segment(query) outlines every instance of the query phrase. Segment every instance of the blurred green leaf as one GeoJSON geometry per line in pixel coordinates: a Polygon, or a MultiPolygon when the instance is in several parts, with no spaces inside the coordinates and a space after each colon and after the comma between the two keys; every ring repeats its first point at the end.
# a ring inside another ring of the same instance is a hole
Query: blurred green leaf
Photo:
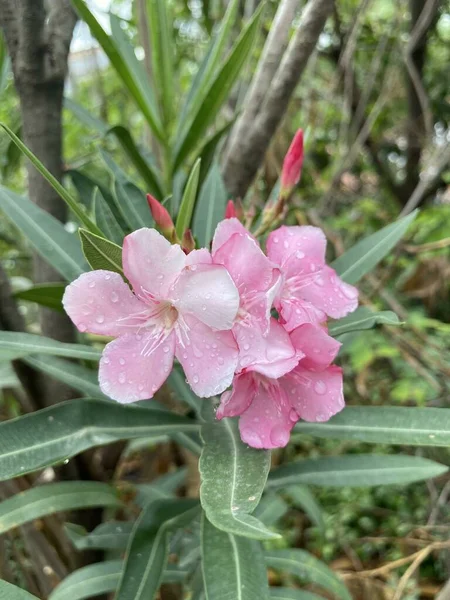
{"type": "Polygon", "coordinates": [[[228,195],[218,166],[216,162],[211,169],[201,189],[199,198],[196,204],[193,223],[193,233],[198,242],[200,247],[209,247],[211,241],[217,224],[223,219],[228,195]]]}
{"type": "Polygon", "coordinates": [[[14,296],[19,299],[37,303],[37,304],[51,308],[60,312],[63,312],[62,299],[65,289],[65,284],[59,284],[50,283],[46,284],[36,285],[24,290],[20,290],[14,293],[14,296]]]}
{"type": "Polygon", "coordinates": [[[150,227],[154,225],[153,221],[146,197],[139,188],[130,182],[122,182],[117,179],[114,183],[114,191],[119,208],[122,212],[132,232],[143,227],[150,227]]]}
{"type": "Polygon", "coordinates": [[[370,308],[362,306],[349,315],[336,321],[331,322],[329,326],[329,334],[334,337],[355,331],[370,329],[378,325],[399,325],[400,322],[397,316],[394,312],[390,311],[373,312],[370,308]]]}
{"type": "Polygon", "coordinates": [[[198,188],[201,160],[197,159],[192,169],[186,184],[176,222],[176,232],[179,239],[181,239],[185,231],[190,228],[191,221],[196,201],[198,188]]]}
{"type": "Polygon", "coordinates": [[[90,346],[72,343],[65,343],[49,338],[38,335],[18,332],[0,331],[0,360],[11,360],[32,354],[38,353],[45,354],[90,360],[99,360],[102,353],[90,346]]]}
{"type": "Polygon", "coordinates": [[[316,499],[310,490],[306,485],[297,484],[288,487],[284,490],[291,500],[294,506],[303,510],[307,515],[311,521],[313,523],[324,532],[325,527],[322,510],[316,499]]]}
{"type": "Polygon", "coordinates": [[[0,600],[39,600],[36,596],[30,594],[26,591],[20,588],[5,581],[0,580],[0,600]]]}
{"type": "Polygon", "coordinates": [[[65,531],[70,540],[77,550],[82,551],[88,549],[115,550],[125,550],[134,524],[129,521],[111,521],[98,525],[92,532],[88,533],[85,528],[77,524],[67,523],[64,526],[65,531]]]}
{"type": "Polygon", "coordinates": [[[32,488],[11,497],[0,503],[0,534],[34,520],[61,511],[81,509],[97,506],[119,507],[121,503],[114,488],[109,485],[97,482],[79,481],[75,482],[67,482],[51,483],[32,488]]]}
{"type": "Polygon", "coordinates": [[[100,189],[96,187],[94,195],[94,210],[96,222],[99,227],[108,240],[118,245],[122,245],[125,233],[116,219],[110,207],[106,201],[100,189]]]}
{"type": "Polygon", "coordinates": [[[278,587],[271,587],[270,590],[270,598],[278,600],[323,600],[323,597],[317,595],[311,592],[297,589],[293,589],[278,587]]]}
{"type": "Polygon", "coordinates": [[[123,275],[122,262],[122,248],[114,243],[109,241],[104,238],[91,233],[88,231],[80,228],[79,233],[84,254],[92,269],[102,269],[116,272],[123,275]]]}
{"type": "Polygon", "coordinates": [[[280,495],[272,492],[268,492],[263,495],[261,500],[254,512],[253,515],[269,527],[274,525],[286,514],[289,509],[289,507],[280,495]]]}

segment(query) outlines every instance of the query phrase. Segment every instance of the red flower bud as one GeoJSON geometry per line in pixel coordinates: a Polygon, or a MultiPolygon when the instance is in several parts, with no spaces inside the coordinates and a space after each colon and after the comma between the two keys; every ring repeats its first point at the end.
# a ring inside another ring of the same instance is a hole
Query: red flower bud
{"type": "Polygon", "coordinates": [[[284,160],[281,177],[281,195],[284,196],[290,192],[300,179],[304,155],[303,140],[303,130],[299,129],[295,135],[284,160]]]}
{"type": "Polygon", "coordinates": [[[233,200],[229,200],[226,206],[225,213],[225,219],[229,219],[237,216],[236,211],[236,209],[233,200]]]}
{"type": "Polygon", "coordinates": [[[164,236],[169,238],[173,237],[175,229],[173,221],[168,211],[159,201],[149,194],[147,194],[147,199],[150,209],[152,215],[156,225],[160,229],[164,236]]]}

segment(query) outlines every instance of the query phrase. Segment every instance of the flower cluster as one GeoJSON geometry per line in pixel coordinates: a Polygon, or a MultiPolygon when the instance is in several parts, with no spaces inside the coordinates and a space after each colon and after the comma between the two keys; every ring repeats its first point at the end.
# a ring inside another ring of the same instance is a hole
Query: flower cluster
{"type": "Polygon", "coordinates": [[[126,236],[123,248],[123,270],[132,290],[118,273],[100,270],[84,274],[67,287],[63,301],[65,309],[79,330],[117,338],[106,345],[100,362],[99,379],[102,391],[115,400],[126,403],[151,398],[164,382],[172,369],[174,357],[181,363],[190,386],[199,397],[222,395],[217,418],[239,415],[242,440],[255,448],[283,447],[288,441],[291,429],[297,420],[324,421],[343,408],[342,369],[331,365],[341,345],[328,335],[325,323],[328,317],[340,318],[357,307],[357,289],[341,281],[325,261],[326,239],[321,230],[314,227],[281,227],[268,236],[266,257],[253,235],[235,218],[228,218],[218,224],[210,251],[204,248],[185,253],[179,245],[171,243],[154,229],[143,228],[126,236]]]}

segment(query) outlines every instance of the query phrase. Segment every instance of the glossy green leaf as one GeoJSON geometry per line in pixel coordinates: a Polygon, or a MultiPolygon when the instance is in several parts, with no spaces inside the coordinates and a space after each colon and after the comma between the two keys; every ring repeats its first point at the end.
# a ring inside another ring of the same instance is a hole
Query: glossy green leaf
{"type": "Polygon", "coordinates": [[[124,216],[131,230],[134,231],[143,227],[150,227],[154,224],[151,214],[145,195],[132,182],[121,182],[117,180],[114,183],[114,191],[118,205],[124,216]]]}
{"type": "Polygon", "coordinates": [[[0,360],[11,360],[36,353],[90,360],[99,360],[102,353],[88,345],[66,343],[60,342],[53,339],[33,334],[0,331],[0,360]]]}
{"type": "Polygon", "coordinates": [[[378,325],[399,325],[400,322],[397,316],[394,312],[390,311],[373,312],[370,308],[362,306],[349,315],[337,321],[331,322],[329,326],[329,334],[333,337],[337,337],[351,332],[370,329],[378,325]]]}
{"type": "Polygon", "coordinates": [[[85,528],[77,524],[67,523],[64,526],[65,532],[78,551],[82,551],[88,549],[113,550],[125,550],[134,524],[130,521],[110,521],[112,522],[103,523],[96,527],[92,532],[88,533],[85,528]]]}
{"type": "Polygon", "coordinates": [[[222,54],[230,37],[231,31],[236,19],[239,6],[239,0],[233,0],[228,3],[226,12],[221,22],[219,31],[212,41],[193,81],[190,89],[178,123],[178,135],[181,135],[186,119],[199,107],[205,96],[205,92],[212,80],[218,68],[222,54]]]}
{"type": "Polygon", "coordinates": [[[133,99],[142,112],[153,132],[160,140],[164,140],[164,135],[162,131],[159,116],[156,112],[146,92],[142,87],[142,83],[130,69],[126,61],[120,52],[116,42],[107,34],[88,7],[84,0],[71,0],[81,19],[87,23],[93,35],[98,42],[109,59],[113,67],[124,84],[133,99]]]}
{"type": "Polygon", "coordinates": [[[78,482],[63,482],[47,484],[32,488],[15,495],[0,503],[0,534],[39,518],[61,511],[80,509],[97,506],[106,506],[117,507],[121,505],[115,489],[109,485],[97,482],[76,481],[78,482]]]}
{"type": "Polygon", "coordinates": [[[174,499],[172,500],[163,500],[150,503],[143,511],[139,517],[133,529],[125,557],[125,564],[116,597],[117,600],[149,600],[153,599],[161,583],[161,576],[166,565],[169,553],[169,533],[174,529],[186,526],[198,513],[198,506],[196,500],[184,499],[174,499]]]}
{"type": "Polygon", "coordinates": [[[199,428],[195,422],[187,418],[167,411],[155,410],[137,406],[128,406],[95,399],[71,400],[12,420],[0,422],[0,480],[4,480],[62,462],[90,448],[122,440],[133,439],[153,434],[165,434],[170,435],[177,432],[195,432],[199,428]]]}
{"type": "Polygon", "coordinates": [[[84,229],[79,229],[79,233],[81,240],[82,248],[85,256],[92,269],[102,269],[116,272],[123,275],[122,262],[122,248],[119,246],[102,237],[95,235],[84,229]]]}
{"type": "Polygon", "coordinates": [[[204,445],[199,464],[201,479],[200,495],[202,506],[210,522],[221,530],[255,539],[272,539],[280,536],[266,528],[260,521],[251,515],[258,504],[264,489],[270,467],[270,452],[251,448],[242,442],[236,420],[227,418],[217,422],[211,418],[201,427],[201,435],[204,445]]]}
{"type": "Polygon", "coordinates": [[[295,507],[304,511],[312,522],[324,532],[325,527],[322,510],[319,504],[309,488],[305,485],[297,484],[288,487],[284,490],[295,507]]]}
{"type": "Polygon", "coordinates": [[[285,487],[292,484],[304,483],[329,487],[350,487],[396,484],[404,484],[433,478],[446,472],[449,467],[421,457],[400,455],[365,455],[361,454],[338,457],[330,457],[304,460],[284,465],[271,472],[268,483],[270,487],[285,487]]]}
{"type": "Polygon", "coordinates": [[[260,502],[253,513],[255,517],[256,517],[266,525],[270,527],[276,524],[286,513],[290,508],[280,495],[273,492],[269,492],[264,494],[260,502]]]}
{"type": "Polygon", "coordinates": [[[125,233],[116,219],[110,207],[99,188],[95,189],[93,203],[94,201],[94,210],[96,222],[106,238],[108,240],[118,245],[122,245],[125,233]]]}
{"type": "Polygon", "coordinates": [[[147,161],[133,139],[129,130],[119,124],[108,130],[108,134],[113,134],[119,142],[136,169],[147,185],[148,192],[159,198],[163,198],[165,194],[163,188],[161,181],[161,175],[157,169],[147,161]]]}
{"type": "Polygon", "coordinates": [[[176,100],[174,92],[174,83],[175,79],[173,67],[174,61],[173,30],[169,11],[171,7],[165,0],[146,0],[147,13],[149,28],[149,38],[151,46],[153,78],[158,87],[160,108],[163,115],[166,126],[171,120],[176,100]]]}
{"type": "Polygon", "coordinates": [[[20,588],[5,581],[0,580],[0,600],[39,600],[37,597],[20,588]]]}
{"type": "Polygon", "coordinates": [[[96,369],[95,371],[61,358],[53,357],[49,357],[45,355],[24,356],[23,361],[38,370],[43,372],[57,380],[60,381],[90,397],[105,399],[107,398],[101,391],[98,385],[98,375],[96,369]]]}
{"type": "Polygon", "coordinates": [[[260,544],[254,540],[241,537],[220,530],[213,526],[203,513],[201,528],[201,546],[203,579],[207,600],[267,600],[269,596],[266,571],[260,544]]]}
{"type": "Polygon", "coordinates": [[[220,171],[218,164],[216,162],[211,169],[201,189],[199,198],[196,204],[193,223],[193,233],[200,247],[209,247],[211,241],[217,224],[223,219],[228,196],[220,171]]]}
{"type": "MultiPolygon", "coordinates": [[[[117,588],[123,569],[123,561],[119,560],[112,560],[87,566],[77,570],[67,576],[55,589],[49,596],[49,600],[85,600],[103,594],[114,592],[117,588]]],[[[163,572],[162,581],[166,583],[183,581],[189,573],[173,566],[170,566],[163,572]]]]}
{"type": "Polygon", "coordinates": [[[41,209],[28,199],[20,196],[1,186],[0,187],[0,208],[5,214],[22,232],[37,252],[67,280],[71,281],[87,270],[88,266],[82,254],[78,241],[74,235],[67,232],[60,222],[45,211],[41,209]]]}
{"type": "Polygon", "coordinates": [[[0,125],[5,131],[10,138],[17,146],[20,150],[30,161],[37,170],[58,194],[86,228],[91,232],[99,234],[100,232],[95,224],[88,216],[84,209],[68,192],[61,184],[45,167],[41,162],[14,133],[10,128],[5,125],[0,123],[0,125]]]}
{"type": "Polygon", "coordinates": [[[265,552],[266,563],[270,567],[279,570],[286,571],[302,579],[316,584],[330,592],[337,598],[344,600],[353,600],[344,583],[327,566],[312,555],[302,550],[294,549],[288,549],[286,550],[274,550],[265,552]]]}
{"type": "Polygon", "coordinates": [[[174,171],[180,166],[195,147],[216,117],[232,89],[251,54],[259,28],[259,22],[263,5],[261,4],[241,33],[238,39],[232,48],[225,62],[210,84],[204,91],[203,101],[196,109],[191,119],[187,121],[186,127],[179,139],[174,162],[174,171]]]}
{"type": "Polygon", "coordinates": [[[58,311],[63,313],[62,299],[65,289],[65,284],[49,283],[45,284],[36,285],[24,290],[20,290],[14,293],[15,298],[37,303],[38,304],[58,311]]]}
{"type": "Polygon", "coordinates": [[[198,158],[192,169],[186,184],[176,222],[176,232],[179,238],[181,239],[185,231],[190,228],[191,221],[197,196],[201,162],[198,158]]]}
{"type": "Polygon", "coordinates": [[[278,587],[271,587],[270,590],[270,598],[278,600],[324,600],[324,598],[314,593],[308,591],[297,589],[293,589],[278,587]]]}
{"type": "Polygon", "coordinates": [[[375,233],[363,239],[356,244],[333,262],[331,266],[335,269],[342,279],[347,282],[353,284],[358,282],[362,277],[373,269],[383,258],[387,256],[392,249],[403,236],[414,219],[416,218],[418,212],[417,210],[381,229],[375,233]]]}
{"type": "Polygon", "coordinates": [[[349,406],[325,423],[315,423],[299,422],[294,428],[295,433],[311,434],[318,437],[351,440],[380,444],[426,446],[450,446],[450,408],[389,407],[349,406]]]}

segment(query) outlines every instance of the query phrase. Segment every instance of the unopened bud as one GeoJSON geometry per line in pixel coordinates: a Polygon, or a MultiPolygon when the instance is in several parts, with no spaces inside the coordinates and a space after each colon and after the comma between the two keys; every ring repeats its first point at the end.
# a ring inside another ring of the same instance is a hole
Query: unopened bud
{"type": "Polygon", "coordinates": [[[152,215],[156,225],[164,236],[172,241],[176,236],[175,231],[175,227],[172,218],[167,210],[159,201],[149,194],[147,194],[147,199],[150,209],[152,215]]]}
{"type": "Polygon", "coordinates": [[[282,170],[280,196],[287,197],[294,187],[300,180],[304,155],[303,129],[299,129],[295,135],[293,140],[284,159],[282,170]]]}
{"type": "Polygon", "coordinates": [[[191,230],[187,229],[184,233],[182,239],[181,244],[183,251],[187,254],[188,254],[193,250],[195,249],[196,244],[191,230]]]}
{"type": "Polygon", "coordinates": [[[225,219],[235,218],[237,216],[236,213],[236,209],[233,200],[229,200],[226,206],[225,213],[225,219]]]}

